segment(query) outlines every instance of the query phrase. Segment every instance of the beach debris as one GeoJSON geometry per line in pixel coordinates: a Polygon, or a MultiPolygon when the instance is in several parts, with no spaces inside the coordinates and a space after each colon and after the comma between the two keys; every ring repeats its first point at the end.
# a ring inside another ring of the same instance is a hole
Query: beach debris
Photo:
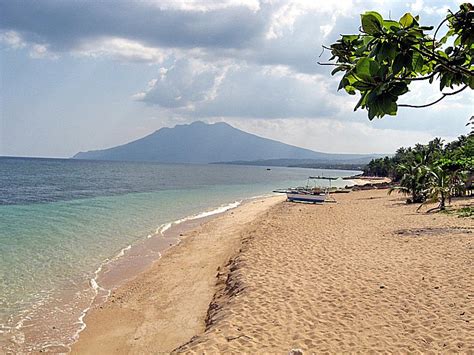
{"type": "Polygon", "coordinates": [[[242,334],[241,335],[235,336],[230,336],[226,337],[226,339],[228,342],[241,338],[246,338],[250,340],[252,340],[252,338],[246,335],[242,334]]]}
{"type": "Polygon", "coordinates": [[[300,349],[291,349],[288,354],[289,355],[303,355],[303,351],[300,349]]]}
{"type": "Polygon", "coordinates": [[[474,231],[469,227],[434,227],[432,228],[428,227],[426,228],[402,229],[395,231],[397,235],[410,237],[411,236],[415,237],[426,236],[436,236],[458,234],[470,234],[474,231]]]}

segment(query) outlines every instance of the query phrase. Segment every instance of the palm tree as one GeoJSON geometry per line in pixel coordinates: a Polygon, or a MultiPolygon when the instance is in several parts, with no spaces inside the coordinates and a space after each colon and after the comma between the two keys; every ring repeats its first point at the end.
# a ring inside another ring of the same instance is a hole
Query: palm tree
{"type": "Polygon", "coordinates": [[[412,164],[399,164],[397,167],[398,172],[402,174],[402,177],[400,181],[400,186],[393,187],[389,189],[388,194],[390,195],[393,191],[397,191],[406,195],[411,195],[411,199],[406,200],[409,203],[423,202],[422,187],[421,181],[423,176],[423,172],[422,165],[414,163],[412,164]]]}
{"type": "MultiPolygon", "coordinates": [[[[446,200],[450,201],[451,197],[457,189],[462,189],[464,185],[463,172],[459,170],[450,171],[439,166],[432,167],[426,167],[426,176],[427,176],[425,193],[427,197],[427,202],[439,202],[438,210],[445,210],[446,206],[446,200]]],[[[420,209],[424,204],[423,202],[418,209],[420,209]]]]}

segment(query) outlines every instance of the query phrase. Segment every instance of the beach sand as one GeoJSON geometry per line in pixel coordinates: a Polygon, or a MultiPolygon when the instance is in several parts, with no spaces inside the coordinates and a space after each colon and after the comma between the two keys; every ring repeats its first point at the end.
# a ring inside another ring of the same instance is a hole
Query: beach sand
{"type": "Polygon", "coordinates": [[[149,270],[117,290],[103,307],[92,311],[86,318],[87,327],[73,348],[73,353],[138,353],[180,351],[204,353],[228,352],[287,353],[292,349],[300,349],[304,352],[451,352],[474,353],[474,278],[472,265],[474,246],[474,220],[450,215],[416,213],[417,206],[404,205],[402,196],[387,196],[386,191],[370,190],[337,195],[337,204],[311,205],[283,202],[281,197],[255,201],[225,214],[198,227],[178,246],[172,249],[149,270]]]}
{"type": "Polygon", "coordinates": [[[168,352],[188,341],[191,337],[204,331],[206,314],[215,291],[217,269],[226,263],[239,249],[241,242],[241,234],[248,224],[273,205],[284,200],[283,196],[248,201],[240,207],[229,211],[199,226],[192,231],[186,232],[181,243],[165,252],[160,260],[147,270],[115,291],[105,304],[90,311],[85,318],[87,327],[80,335],[79,341],[72,348],[73,353],[88,354],[168,352]]]}
{"type": "Polygon", "coordinates": [[[361,177],[359,178],[350,179],[350,181],[356,186],[363,186],[371,184],[371,185],[384,184],[390,183],[392,180],[387,177],[379,178],[361,177]]]}

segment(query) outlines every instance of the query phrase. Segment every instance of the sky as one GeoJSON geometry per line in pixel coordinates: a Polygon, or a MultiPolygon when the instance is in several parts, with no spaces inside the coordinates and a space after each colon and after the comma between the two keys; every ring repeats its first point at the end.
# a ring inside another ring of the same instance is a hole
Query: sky
{"type": "MultiPolygon", "coordinates": [[[[330,45],[343,33],[357,33],[362,12],[376,10],[387,18],[398,19],[406,12],[420,15],[420,23],[427,25],[439,24],[449,9],[457,9],[460,1],[384,1],[340,0],[336,1],[248,0],[203,1],[199,0],[153,1],[120,1],[0,0],[0,155],[50,157],[69,157],[80,151],[107,148],[140,138],[158,129],[199,120],[210,123],[224,121],[245,131],[316,151],[347,153],[393,153],[398,147],[424,143],[435,137],[441,137],[448,141],[469,131],[465,125],[474,112],[474,96],[472,90],[447,98],[437,105],[422,109],[400,108],[397,116],[369,121],[365,110],[352,111],[358,98],[336,91],[340,77],[330,75],[331,68],[317,65],[317,60],[328,60],[328,52],[321,54],[322,45],[330,45]]],[[[440,97],[438,86],[418,81],[398,103],[424,104],[440,97]]]]}

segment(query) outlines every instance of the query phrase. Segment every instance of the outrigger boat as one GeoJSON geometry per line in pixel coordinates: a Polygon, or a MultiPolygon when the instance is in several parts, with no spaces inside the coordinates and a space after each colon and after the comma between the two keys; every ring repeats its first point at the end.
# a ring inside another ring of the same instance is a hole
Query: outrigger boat
{"type": "Polygon", "coordinates": [[[282,193],[286,193],[288,201],[297,202],[317,203],[330,202],[337,202],[330,196],[331,184],[331,180],[336,180],[339,178],[329,177],[321,177],[319,176],[315,177],[311,176],[307,179],[320,179],[329,180],[330,184],[329,188],[309,187],[309,184],[305,187],[290,188],[285,190],[276,190],[273,192],[282,193]]]}
{"type": "Polygon", "coordinates": [[[297,202],[298,202],[321,203],[326,201],[329,196],[329,191],[315,191],[313,189],[309,190],[299,191],[294,192],[288,191],[286,193],[288,201],[297,202]]]}

